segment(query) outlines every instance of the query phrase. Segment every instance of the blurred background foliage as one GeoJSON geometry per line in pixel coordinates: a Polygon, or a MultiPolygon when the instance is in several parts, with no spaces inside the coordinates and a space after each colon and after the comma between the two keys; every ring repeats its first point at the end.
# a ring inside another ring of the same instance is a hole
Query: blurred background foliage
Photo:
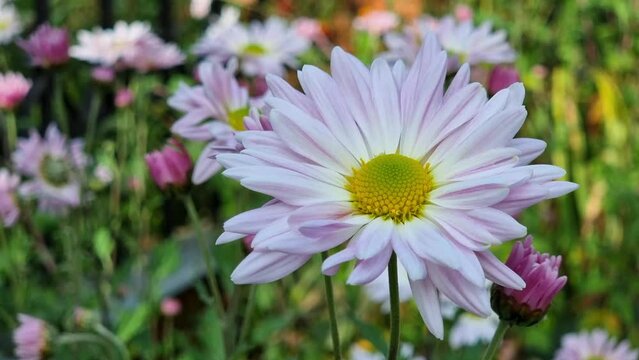
{"type": "MultiPolygon", "coordinates": [[[[576,193],[528,209],[520,219],[535,237],[538,249],[564,256],[563,270],[570,279],[545,320],[537,327],[511,331],[504,352],[518,355],[504,358],[550,359],[563,333],[598,326],[639,346],[639,246],[639,89],[639,40],[639,0],[589,0],[539,1],[484,0],[464,2],[474,10],[477,21],[488,20],[507,30],[510,42],[519,55],[516,64],[527,90],[526,103],[529,115],[521,136],[542,138],[550,145],[539,160],[567,168],[567,178],[582,185],[576,193]]],[[[168,320],[159,315],[158,304],[164,296],[178,296],[185,309],[174,321],[173,345],[183,359],[225,358],[217,346],[225,338],[206,305],[197,282],[197,251],[188,250],[193,233],[178,196],[163,194],[149,182],[142,156],[149,150],[160,146],[168,134],[168,125],[178,116],[167,108],[165,101],[180,80],[188,79],[196,59],[190,57],[188,65],[159,75],[129,76],[122,80],[137,93],[134,107],[109,113],[104,108],[97,145],[90,151],[115,171],[115,189],[95,189],[96,200],[87,208],[78,209],[65,221],[38,215],[32,219],[38,232],[14,231],[1,254],[0,347],[8,357],[12,350],[10,335],[17,311],[37,315],[62,328],[77,326],[68,322],[76,306],[97,311],[129,346],[135,358],[163,358],[168,320]],[[38,241],[49,243],[59,264],[55,272],[42,265],[38,241]],[[129,128],[118,128],[116,118],[130,117],[129,128]]],[[[244,355],[254,359],[325,359],[331,355],[319,257],[298,272],[278,282],[240,291],[239,298],[227,299],[241,322],[241,300],[254,296],[255,309],[244,355]]],[[[331,41],[353,51],[359,48],[350,26],[353,17],[371,9],[392,9],[408,20],[426,12],[438,16],[451,12],[458,1],[367,0],[274,0],[262,1],[240,0],[231,2],[243,8],[243,19],[257,19],[276,14],[291,19],[301,16],[319,18],[331,41]]],[[[362,340],[383,351],[389,322],[376,305],[365,299],[360,288],[346,285],[343,271],[335,279],[339,321],[344,347],[362,340]]],[[[206,28],[206,21],[190,19],[187,0],[170,1],[171,23],[162,22],[157,0],[114,0],[114,19],[151,21],[155,30],[188,49],[206,28]]],[[[196,204],[204,220],[207,237],[213,242],[224,219],[266,201],[219,175],[198,189],[196,204]]],[[[65,96],[57,106],[75,118],[84,119],[95,93],[111,91],[90,85],[88,65],[73,61],[60,75],[65,96]]],[[[446,346],[429,336],[412,303],[402,306],[402,338],[433,359],[476,359],[480,348],[444,356],[446,346]]],[[[76,30],[94,27],[102,22],[97,0],[53,0],[50,9],[51,23],[76,30]]],[[[222,286],[230,289],[229,274],[242,256],[242,249],[228,245],[213,248],[222,286]]],[[[30,73],[23,53],[13,45],[3,49],[4,67],[30,73]]],[[[22,135],[30,126],[43,126],[38,108],[20,113],[22,135]]],[[[16,1],[25,19],[35,21],[36,12],[31,1],[16,1]]],[[[327,57],[318,51],[304,60],[326,68],[327,57]]],[[[494,251],[502,258],[508,255],[510,243],[494,251]]],[[[100,358],[98,349],[84,358],[100,358]]],[[[80,136],[82,126],[70,128],[80,136]]],[[[223,5],[216,1],[214,11],[223,5]]]]}

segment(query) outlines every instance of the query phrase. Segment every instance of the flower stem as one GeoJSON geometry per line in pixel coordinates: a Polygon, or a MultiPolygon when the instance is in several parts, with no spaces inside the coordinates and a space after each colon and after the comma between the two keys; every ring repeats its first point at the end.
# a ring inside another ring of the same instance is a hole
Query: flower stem
{"type": "Polygon", "coordinates": [[[496,354],[500,346],[505,334],[511,325],[504,321],[500,321],[500,322],[491,341],[482,358],[482,360],[492,360],[496,354]]]}
{"type": "Polygon", "coordinates": [[[88,115],[86,133],[86,146],[89,150],[93,148],[97,130],[97,122],[102,101],[102,94],[98,90],[94,90],[92,94],[88,115]]]}
{"type": "Polygon", "coordinates": [[[7,113],[6,120],[7,143],[8,151],[7,156],[10,157],[10,154],[15,148],[17,140],[17,132],[16,115],[12,110],[7,113]]]}
{"type": "Polygon", "coordinates": [[[94,326],[94,331],[111,344],[112,344],[117,351],[121,360],[129,360],[130,356],[126,347],[124,343],[116,336],[110,331],[100,324],[94,326]]]}
{"type": "Polygon", "coordinates": [[[59,347],[77,344],[81,343],[94,344],[99,346],[104,349],[108,351],[110,355],[113,355],[113,352],[108,342],[107,342],[101,337],[97,335],[90,333],[66,333],[56,337],[55,341],[55,345],[59,347]]]}
{"type": "Polygon", "coordinates": [[[397,262],[396,254],[393,252],[390,259],[388,267],[390,302],[391,307],[390,318],[391,331],[390,336],[390,341],[388,357],[389,360],[396,360],[398,356],[400,335],[400,320],[399,297],[399,292],[397,262]]]}
{"type": "Polygon", "coordinates": [[[197,240],[203,254],[207,271],[207,279],[212,292],[218,316],[221,319],[224,314],[224,310],[222,298],[213,269],[211,262],[211,256],[207,242],[204,238],[198,213],[192,198],[190,194],[186,194],[183,198],[188,215],[194,227],[195,227],[197,240]]]}
{"type": "MultiPolygon", "coordinates": [[[[325,275],[324,274],[325,290],[329,313],[334,357],[337,360],[341,360],[342,358],[340,346],[339,333],[337,325],[336,313],[334,297],[333,291],[332,280],[331,276],[325,275]]],[[[325,251],[321,253],[321,255],[323,262],[328,257],[328,253],[325,251]]]]}

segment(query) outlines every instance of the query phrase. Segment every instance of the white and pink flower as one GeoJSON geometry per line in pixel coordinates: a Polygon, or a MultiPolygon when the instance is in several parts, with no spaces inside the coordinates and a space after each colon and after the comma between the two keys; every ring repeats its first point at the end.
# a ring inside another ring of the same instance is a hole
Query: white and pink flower
{"type": "Polygon", "coordinates": [[[463,65],[445,91],[447,56],[433,36],[429,34],[412,67],[407,67],[400,61],[391,67],[383,58],[375,60],[370,69],[338,47],[332,53],[330,75],[313,66],[304,66],[298,75],[304,93],[297,91],[279,77],[267,76],[271,96],[266,99],[272,131],[247,131],[236,134],[243,148],[242,152],[217,155],[217,161],[227,168],[223,175],[239,180],[246,188],[274,197],[274,201],[263,207],[237,216],[227,221],[218,243],[224,243],[255,234],[252,244],[253,250],[238,266],[231,276],[235,283],[262,283],[277,280],[298,269],[315,254],[339,247],[322,265],[323,274],[334,275],[344,262],[356,261],[347,283],[357,285],[370,283],[384,271],[395,254],[408,273],[413,297],[428,327],[435,336],[443,338],[443,328],[439,297],[440,292],[462,308],[482,316],[492,314],[485,284],[486,278],[507,288],[523,289],[525,282],[490,252],[490,247],[526,235],[526,228],[509,215],[543,200],[563,195],[576,189],[576,184],[554,180],[562,177],[566,171],[550,165],[528,165],[545,149],[545,142],[515,137],[528,114],[523,106],[524,88],[518,82],[489,99],[481,85],[469,82],[469,66],[463,65]],[[522,198],[523,188],[535,188],[538,192],[522,198]]]}
{"type": "Polygon", "coordinates": [[[449,56],[448,71],[457,71],[463,63],[467,63],[471,65],[484,64],[508,64],[514,62],[516,56],[515,52],[507,41],[507,33],[503,30],[493,31],[491,22],[484,22],[478,27],[474,27],[472,19],[460,20],[448,15],[440,19],[435,19],[429,16],[424,16],[408,26],[400,33],[390,33],[385,38],[385,43],[389,50],[387,56],[396,59],[401,59],[409,63],[414,61],[418,50],[427,34],[434,33],[444,50],[446,50],[449,56]]]}
{"type": "MultiPolygon", "coordinates": [[[[249,96],[248,89],[240,85],[234,76],[234,66],[232,62],[226,69],[216,62],[203,62],[198,68],[198,76],[201,81],[201,85],[191,86],[181,84],[177,91],[169,100],[169,105],[175,109],[186,114],[173,124],[171,129],[173,133],[186,139],[207,142],[206,146],[196,163],[192,177],[194,183],[199,184],[207,180],[222,168],[213,157],[220,152],[237,151],[239,145],[234,137],[235,132],[246,130],[244,120],[249,114],[251,106],[258,104],[260,100],[252,100],[249,96]]],[[[260,121],[259,114],[254,120],[249,119],[253,127],[262,125],[265,121],[260,121]]]]}
{"type": "Polygon", "coordinates": [[[95,28],[91,31],[83,30],[78,33],[78,44],[71,47],[70,52],[72,57],[98,65],[118,69],[134,69],[141,72],[170,68],[183,63],[185,57],[175,44],[166,43],[153,33],[148,23],[137,21],[130,23],[118,21],[112,29],[95,28]]]}
{"type": "Polygon", "coordinates": [[[215,23],[211,25],[204,36],[196,45],[194,49],[195,53],[215,62],[225,62],[232,58],[238,58],[241,72],[247,77],[262,76],[271,73],[279,75],[283,74],[287,66],[293,68],[297,67],[297,57],[309,48],[311,43],[308,39],[300,35],[296,29],[278,17],[270,17],[264,22],[253,22],[247,26],[238,22],[222,25],[215,23]]]}

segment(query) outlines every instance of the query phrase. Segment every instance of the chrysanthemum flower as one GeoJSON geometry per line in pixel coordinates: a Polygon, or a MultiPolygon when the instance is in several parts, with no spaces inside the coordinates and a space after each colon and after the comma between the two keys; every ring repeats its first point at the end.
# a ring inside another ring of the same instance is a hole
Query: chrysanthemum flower
{"type": "Polygon", "coordinates": [[[50,337],[47,325],[43,320],[27,315],[19,314],[18,319],[20,323],[20,326],[14,330],[13,337],[15,345],[15,354],[19,360],[37,360],[45,358],[45,354],[50,350],[50,337]]]}
{"type": "Polygon", "coordinates": [[[17,36],[22,30],[22,22],[18,12],[14,6],[4,1],[0,1],[0,44],[7,44],[11,42],[15,36],[17,36]]]}
{"type": "Polygon", "coordinates": [[[142,72],[173,67],[182,63],[185,58],[175,44],[167,44],[151,31],[151,27],[148,23],[137,21],[130,23],[118,21],[112,29],[105,29],[97,28],[91,31],[83,30],[78,33],[78,44],[71,47],[70,52],[72,57],[99,65],[118,69],[129,68],[142,72]]]}
{"type": "Polygon", "coordinates": [[[40,210],[53,213],[60,213],[65,211],[70,207],[77,207],[80,203],[80,172],[84,170],[87,160],[83,152],[83,142],[79,140],[68,141],[55,126],[51,125],[47,130],[43,139],[37,132],[32,131],[29,138],[19,139],[16,151],[11,155],[16,170],[20,173],[31,178],[23,183],[20,188],[20,195],[37,198],[40,210]]]}
{"type": "Polygon", "coordinates": [[[199,184],[205,181],[220,170],[220,166],[213,157],[218,152],[226,150],[236,150],[237,144],[234,135],[235,131],[245,130],[244,119],[249,113],[251,102],[247,88],[240,85],[234,77],[234,63],[225,69],[220,63],[204,62],[198,68],[198,75],[202,85],[190,86],[181,84],[177,91],[168,101],[169,105],[175,109],[185,113],[171,128],[172,132],[186,139],[208,142],[207,146],[197,161],[192,177],[194,183],[199,184]]]}
{"type": "Polygon", "coordinates": [[[378,277],[386,268],[394,251],[408,273],[414,298],[431,332],[441,339],[443,330],[438,293],[442,293],[462,308],[482,316],[491,315],[486,278],[505,287],[519,289],[524,287],[524,281],[489,251],[490,246],[526,235],[526,229],[509,215],[540,201],[573,191],[577,186],[571,182],[553,181],[566,173],[553,165],[527,165],[543,151],[546,143],[532,139],[513,139],[526,118],[523,85],[516,84],[488,99],[481,85],[469,82],[469,67],[464,65],[444,92],[447,56],[433,37],[429,36],[410,69],[398,61],[392,68],[382,59],[375,60],[370,69],[338,47],[332,53],[330,76],[314,66],[305,66],[298,76],[305,93],[298,92],[278,77],[267,77],[272,95],[265,101],[272,109],[269,116],[273,131],[248,131],[237,134],[244,148],[239,154],[220,154],[216,159],[227,168],[224,175],[237,179],[247,188],[274,197],[276,203],[236,216],[225,223],[225,232],[217,242],[223,243],[255,233],[252,251],[231,275],[235,283],[259,283],[277,280],[300,267],[314,254],[347,244],[323,263],[324,274],[335,274],[341,264],[354,259],[357,263],[348,280],[349,284],[366,284],[378,277]]]}
{"type": "Polygon", "coordinates": [[[296,57],[310,47],[310,41],[299,35],[295,28],[291,26],[281,19],[273,16],[264,22],[254,22],[247,26],[239,23],[221,27],[214,22],[204,36],[196,45],[194,49],[195,53],[207,57],[210,61],[223,62],[235,57],[239,59],[241,72],[247,76],[263,76],[272,73],[280,75],[284,73],[285,66],[295,67],[297,63],[296,57]]]}
{"type": "Polygon", "coordinates": [[[151,34],[150,25],[146,23],[137,21],[128,24],[122,21],[118,21],[115,25],[113,29],[108,29],[96,28],[91,31],[85,30],[81,30],[78,34],[78,44],[71,47],[70,52],[72,57],[95,64],[110,67],[114,66],[125,58],[131,56],[135,53],[137,44],[145,37],[151,34]]]}
{"type": "Polygon", "coordinates": [[[10,227],[15,224],[19,216],[20,212],[16,199],[17,190],[20,180],[18,176],[10,173],[7,169],[1,167],[0,172],[0,225],[6,227],[10,227]]]}
{"type": "Polygon", "coordinates": [[[27,40],[23,40],[19,42],[20,47],[31,57],[31,61],[33,65],[46,68],[63,64],[67,62],[69,58],[69,35],[67,30],[63,28],[57,28],[53,27],[48,24],[44,24],[39,26],[36,30],[27,40]]]}
{"type": "Polygon", "coordinates": [[[631,348],[630,343],[626,340],[622,341],[618,343],[613,339],[602,329],[596,329],[590,332],[584,331],[579,333],[567,334],[562,338],[561,347],[555,355],[554,360],[561,360],[635,360],[639,359],[639,351],[631,348]]]}
{"type": "Polygon", "coordinates": [[[31,81],[27,79],[21,74],[13,72],[8,72],[4,74],[0,73],[0,109],[11,110],[18,106],[24,99],[27,95],[32,85],[31,81]]]}
{"type": "Polygon", "coordinates": [[[484,22],[478,27],[474,26],[472,20],[459,21],[450,15],[438,20],[428,16],[424,16],[405,28],[402,33],[390,33],[385,38],[385,43],[389,50],[389,57],[401,59],[410,63],[414,60],[418,50],[427,34],[434,33],[442,46],[449,54],[448,71],[457,71],[462,63],[467,63],[471,65],[482,64],[502,64],[511,63],[516,59],[516,54],[506,39],[506,32],[502,30],[493,31],[491,22],[484,22]]]}

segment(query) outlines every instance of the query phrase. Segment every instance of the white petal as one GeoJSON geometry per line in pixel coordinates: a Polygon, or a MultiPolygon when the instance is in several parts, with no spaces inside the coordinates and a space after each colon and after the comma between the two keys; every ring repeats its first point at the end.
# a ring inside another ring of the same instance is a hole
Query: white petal
{"type": "Polygon", "coordinates": [[[355,235],[350,246],[354,247],[356,256],[358,259],[363,260],[371,258],[387,247],[391,239],[393,231],[393,225],[392,221],[387,221],[381,218],[376,218],[363,227],[358,234],[355,235]]]}
{"type": "Polygon", "coordinates": [[[502,286],[516,290],[520,290],[524,288],[526,284],[522,278],[502,262],[489,251],[482,252],[477,252],[476,255],[484,270],[487,278],[493,282],[502,286]]]}
{"type": "Polygon", "coordinates": [[[311,257],[307,255],[294,255],[276,252],[263,252],[253,251],[238,265],[231,275],[231,280],[237,284],[255,284],[271,282],[280,279],[296,270],[307,262],[311,257]]]}
{"type": "Polygon", "coordinates": [[[420,313],[430,332],[439,339],[442,340],[444,335],[444,329],[440,306],[440,300],[437,290],[430,279],[427,278],[422,280],[412,281],[410,283],[414,299],[420,313]]]}

